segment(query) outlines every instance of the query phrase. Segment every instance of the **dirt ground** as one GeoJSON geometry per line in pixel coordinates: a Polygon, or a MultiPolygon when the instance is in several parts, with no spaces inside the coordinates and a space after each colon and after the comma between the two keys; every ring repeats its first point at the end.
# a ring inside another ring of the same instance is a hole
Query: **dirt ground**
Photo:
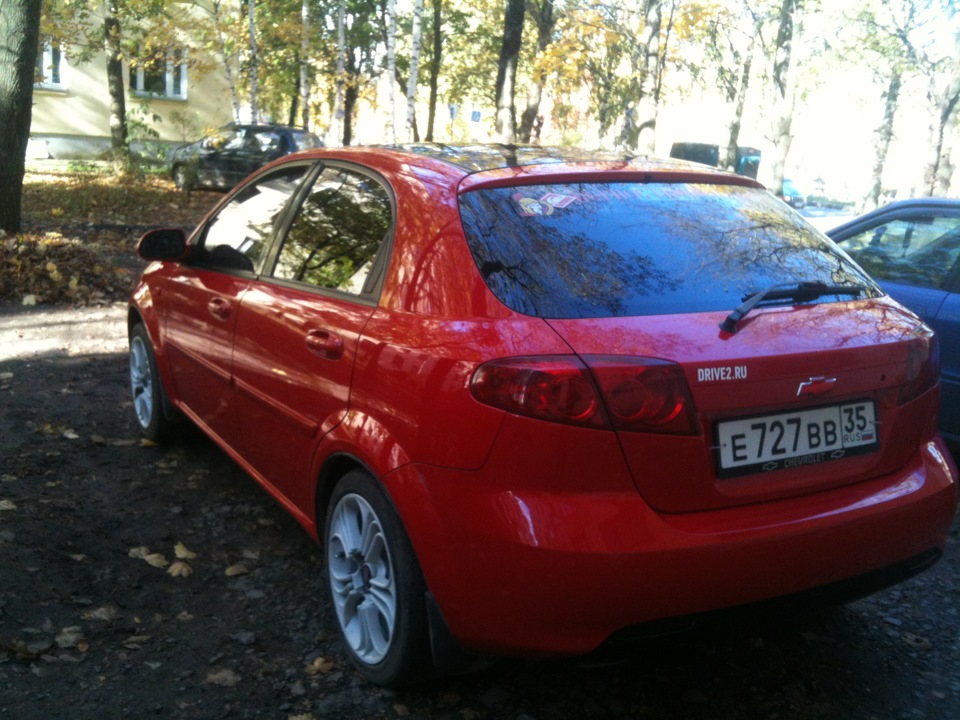
{"type": "Polygon", "coordinates": [[[329,605],[320,587],[320,552],[307,535],[251,480],[197,432],[165,448],[140,443],[128,398],[125,347],[123,303],[87,308],[0,306],[0,719],[111,720],[115,718],[389,718],[549,720],[554,718],[741,719],[947,720],[960,718],[960,532],[956,524],[945,557],[932,570],[897,587],[802,622],[729,627],[635,644],[590,657],[550,661],[504,660],[482,672],[397,692],[370,687],[353,672],[335,636],[329,605]]]}

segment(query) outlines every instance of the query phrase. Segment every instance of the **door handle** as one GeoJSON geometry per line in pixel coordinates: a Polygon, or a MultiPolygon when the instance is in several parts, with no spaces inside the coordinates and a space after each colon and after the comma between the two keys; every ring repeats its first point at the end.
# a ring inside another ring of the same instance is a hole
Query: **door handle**
{"type": "Polygon", "coordinates": [[[342,338],[338,334],[324,330],[312,330],[307,334],[306,341],[306,345],[309,351],[327,360],[337,360],[342,356],[344,349],[344,343],[342,338]]]}
{"type": "Polygon", "coordinates": [[[208,309],[211,315],[221,320],[226,320],[230,317],[231,311],[231,305],[229,301],[223,298],[218,298],[211,299],[208,303],[208,309]]]}

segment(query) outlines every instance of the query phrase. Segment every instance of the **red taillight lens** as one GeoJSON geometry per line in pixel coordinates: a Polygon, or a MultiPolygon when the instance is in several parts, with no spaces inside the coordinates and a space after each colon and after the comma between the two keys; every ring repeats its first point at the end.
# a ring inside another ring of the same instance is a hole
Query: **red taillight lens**
{"type": "Polygon", "coordinates": [[[909,341],[907,363],[904,382],[900,389],[898,405],[901,405],[919,396],[936,385],[939,381],[940,371],[940,361],[939,340],[932,330],[922,325],[915,333],[915,337],[909,341]]]}
{"type": "Polygon", "coordinates": [[[615,428],[628,431],[688,435],[698,433],[698,427],[692,399],[681,367],[673,363],[649,358],[624,358],[613,356],[585,356],[585,361],[595,376],[615,428]]]}
{"type": "Polygon", "coordinates": [[[607,427],[594,385],[586,369],[578,359],[568,356],[544,356],[540,357],[497,360],[483,365],[475,372],[471,382],[471,392],[480,402],[519,414],[556,422],[594,427],[607,427]]]}
{"type": "Polygon", "coordinates": [[[478,368],[471,382],[471,392],[478,401],[518,414],[555,422],[601,428],[667,434],[696,434],[697,423],[692,401],[682,370],[678,365],[654,359],[610,356],[584,356],[584,363],[572,356],[545,356],[492,361],[478,368]]]}

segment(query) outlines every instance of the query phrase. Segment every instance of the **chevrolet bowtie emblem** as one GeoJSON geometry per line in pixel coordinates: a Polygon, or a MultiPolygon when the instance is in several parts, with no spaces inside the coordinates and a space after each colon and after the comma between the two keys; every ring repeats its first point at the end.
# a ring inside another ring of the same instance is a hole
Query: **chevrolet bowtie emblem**
{"type": "Polygon", "coordinates": [[[837,378],[814,377],[806,381],[800,383],[797,393],[797,397],[822,395],[832,391],[837,381],[837,378]]]}

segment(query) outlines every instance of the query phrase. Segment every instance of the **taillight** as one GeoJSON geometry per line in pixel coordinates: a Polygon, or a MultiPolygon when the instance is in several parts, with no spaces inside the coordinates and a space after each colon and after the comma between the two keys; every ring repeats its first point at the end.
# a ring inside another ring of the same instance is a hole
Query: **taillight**
{"type": "Polygon", "coordinates": [[[585,360],[597,381],[614,427],[619,430],[666,434],[691,435],[699,432],[692,398],[681,367],[677,364],[657,359],[609,356],[585,356],[585,360]]]}
{"type": "Polygon", "coordinates": [[[556,422],[594,427],[608,427],[599,402],[596,389],[585,367],[577,358],[569,356],[543,356],[527,358],[516,358],[493,361],[480,366],[475,372],[471,382],[471,393],[481,402],[518,414],[556,422]]]}
{"type": "Polygon", "coordinates": [[[901,405],[914,399],[935,386],[939,382],[940,370],[940,358],[939,339],[925,324],[914,331],[914,336],[908,343],[908,352],[904,383],[901,386],[897,405],[901,405]]]}
{"type": "Polygon", "coordinates": [[[542,356],[491,361],[478,368],[471,381],[471,392],[478,401],[518,414],[545,420],[589,427],[666,434],[695,434],[697,430],[696,414],[682,370],[678,365],[655,359],[611,356],[584,356],[582,361],[574,356],[542,356]]]}

